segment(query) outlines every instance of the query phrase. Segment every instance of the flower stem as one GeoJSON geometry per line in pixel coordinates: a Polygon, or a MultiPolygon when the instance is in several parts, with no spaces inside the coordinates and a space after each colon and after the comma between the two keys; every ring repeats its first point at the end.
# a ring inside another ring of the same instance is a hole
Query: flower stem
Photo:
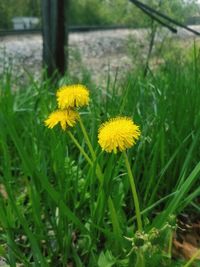
{"type": "MultiPolygon", "coordinates": [[[[96,154],[93,148],[88,135],[81,118],[80,116],[79,120],[80,126],[82,131],[87,145],[91,154],[92,158],[94,162],[97,160],[96,154]]],[[[97,162],[96,169],[97,167],[96,172],[98,177],[101,184],[102,186],[103,180],[103,174],[100,167],[98,163],[97,162]]]]}
{"type": "Polygon", "coordinates": [[[200,254],[200,249],[199,249],[195,252],[197,253],[194,253],[190,260],[182,267],[187,267],[191,266],[191,265],[197,258],[200,254]]]}
{"type": "Polygon", "coordinates": [[[124,150],[123,154],[125,158],[125,162],[128,173],[129,180],[131,188],[133,199],[135,208],[137,223],[139,232],[140,231],[142,231],[142,223],[140,211],[139,202],[137,193],[135,184],[133,175],[131,169],[127,154],[126,153],[124,150]]]}
{"type": "Polygon", "coordinates": [[[171,259],[172,249],[173,237],[173,233],[172,230],[169,234],[169,242],[168,249],[168,253],[167,253],[169,258],[171,259]]]}
{"type": "Polygon", "coordinates": [[[79,117],[79,121],[80,125],[82,131],[86,142],[88,146],[90,152],[92,156],[93,160],[96,160],[96,155],[93,148],[89,138],[86,130],[82,121],[81,117],[79,117]]]}
{"type": "Polygon", "coordinates": [[[143,254],[141,250],[140,249],[137,253],[137,257],[135,265],[135,267],[145,267],[145,259],[143,254]]]}
{"type": "Polygon", "coordinates": [[[83,156],[84,156],[88,163],[92,166],[93,166],[93,162],[92,161],[82,147],[79,143],[78,141],[70,131],[67,131],[68,134],[72,140],[78,148],[83,156]]]}

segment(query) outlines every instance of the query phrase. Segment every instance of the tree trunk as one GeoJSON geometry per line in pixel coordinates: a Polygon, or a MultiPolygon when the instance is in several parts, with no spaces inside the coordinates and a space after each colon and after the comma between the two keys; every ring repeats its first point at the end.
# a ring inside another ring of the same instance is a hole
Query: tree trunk
{"type": "Polygon", "coordinates": [[[65,23],[65,17],[66,5],[68,4],[68,0],[41,0],[42,4],[42,9],[43,31],[43,62],[44,66],[47,70],[47,73],[49,77],[56,73],[59,75],[63,75],[66,71],[67,63],[67,56],[65,46],[67,47],[68,41],[68,33],[66,30],[67,26],[65,23]]]}

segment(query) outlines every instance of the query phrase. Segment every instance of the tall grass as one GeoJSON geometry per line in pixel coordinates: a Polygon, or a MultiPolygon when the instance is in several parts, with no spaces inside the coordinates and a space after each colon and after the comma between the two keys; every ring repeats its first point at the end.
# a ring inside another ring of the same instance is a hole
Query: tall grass
{"type": "MultiPolygon", "coordinates": [[[[67,134],[58,128],[51,131],[45,128],[43,121],[51,111],[55,109],[55,89],[50,80],[39,82],[31,81],[29,85],[13,92],[13,80],[9,72],[0,78],[0,182],[1,187],[0,202],[0,255],[5,258],[10,266],[16,266],[18,262],[26,266],[65,266],[71,263],[75,266],[142,266],[138,253],[143,245],[137,245],[139,241],[145,242],[144,235],[153,236],[155,228],[159,233],[156,246],[161,247],[160,252],[154,248],[154,257],[148,257],[148,253],[144,250],[149,266],[176,266],[170,260],[171,252],[163,254],[170,241],[169,236],[175,224],[175,217],[185,209],[195,209],[197,196],[199,196],[200,154],[199,148],[200,142],[200,114],[199,65],[197,56],[194,52],[193,60],[184,65],[180,62],[167,64],[145,79],[138,73],[129,74],[122,85],[108,83],[106,90],[86,82],[91,91],[91,101],[89,107],[82,111],[81,115],[98,158],[92,166],[87,163],[67,134]],[[97,133],[99,125],[109,118],[118,115],[131,116],[141,129],[142,136],[136,146],[127,152],[137,186],[144,229],[141,238],[137,236],[136,221],[129,183],[123,157],[120,153],[111,155],[101,152],[97,142],[97,133]],[[100,186],[95,170],[97,162],[102,168],[104,175],[104,183],[100,186]]],[[[80,125],[71,130],[85,151],[89,154],[89,150],[81,132],[80,125]]],[[[67,79],[67,83],[74,82],[67,79]]]]}

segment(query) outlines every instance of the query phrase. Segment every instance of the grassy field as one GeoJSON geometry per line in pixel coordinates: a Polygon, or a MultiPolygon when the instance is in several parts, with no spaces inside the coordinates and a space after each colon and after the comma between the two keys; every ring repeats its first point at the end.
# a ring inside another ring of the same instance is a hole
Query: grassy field
{"type": "Polygon", "coordinates": [[[200,108],[200,68],[198,51],[195,47],[187,58],[167,62],[145,78],[140,70],[130,74],[120,83],[110,83],[109,79],[105,90],[86,79],[79,81],[66,76],[55,85],[50,80],[34,81],[31,77],[28,85],[18,87],[17,82],[10,73],[4,73],[0,78],[0,256],[6,261],[5,266],[56,266],[117,267],[134,266],[138,267],[173,266],[192,266],[194,258],[190,262],[172,258],[172,234],[176,227],[176,217],[183,211],[188,214],[199,214],[198,198],[200,194],[199,184],[200,180],[200,108]],[[63,84],[72,84],[78,82],[86,85],[90,92],[90,101],[88,106],[78,110],[82,120],[65,132],[59,126],[51,130],[44,126],[44,121],[52,111],[56,109],[55,91],[63,84]],[[140,127],[141,135],[136,144],[126,152],[127,158],[120,151],[116,154],[103,152],[98,143],[98,130],[102,122],[117,116],[128,116],[140,127]],[[135,201],[132,196],[133,190],[130,177],[133,173],[139,204],[139,213],[142,218],[142,227],[138,227],[138,215],[136,214],[135,201]],[[127,160],[131,166],[129,170],[127,160]]]}

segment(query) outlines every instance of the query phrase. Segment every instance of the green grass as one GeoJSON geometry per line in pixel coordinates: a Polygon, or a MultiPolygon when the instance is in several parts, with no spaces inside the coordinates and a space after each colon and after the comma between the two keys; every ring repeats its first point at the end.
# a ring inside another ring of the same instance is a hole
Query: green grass
{"type": "MultiPolygon", "coordinates": [[[[11,90],[16,82],[8,72],[2,75],[0,81],[0,184],[4,186],[8,196],[7,199],[0,193],[0,255],[7,260],[9,267],[20,263],[24,266],[65,266],[71,262],[76,266],[98,267],[119,266],[142,266],[145,257],[146,266],[182,266],[182,262],[171,260],[170,241],[171,232],[175,227],[175,217],[183,211],[195,213],[199,212],[197,199],[199,195],[200,155],[199,147],[200,143],[200,92],[199,88],[200,84],[198,56],[194,53],[193,58],[183,65],[181,61],[169,62],[145,79],[140,73],[129,74],[121,84],[117,83],[111,84],[108,79],[106,91],[87,80],[81,81],[89,87],[91,92],[91,101],[89,107],[81,110],[81,115],[97,157],[91,167],[66,133],[57,128],[50,130],[44,126],[44,119],[56,108],[55,93],[56,87],[47,79],[41,82],[37,82],[30,79],[30,83],[16,91],[11,90]],[[123,156],[119,153],[110,155],[102,152],[97,142],[97,133],[101,122],[118,115],[131,116],[136,124],[140,125],[142,136],[135,146],[127,151],[138,193],[144,229],[144,233],[138,233],[135,214],[127,172],[123,156]],[[101,187],[95,171],[98,162],[104,174],[104,182],[101,187]],[[150,246],[145,239],[151,240],[150,246]]],[[[91,155],[78,123],[71,131],[87,154],[91,155]]],[[[65,78],[60,83],[72,83],[76,81],[65,78]]]]}

